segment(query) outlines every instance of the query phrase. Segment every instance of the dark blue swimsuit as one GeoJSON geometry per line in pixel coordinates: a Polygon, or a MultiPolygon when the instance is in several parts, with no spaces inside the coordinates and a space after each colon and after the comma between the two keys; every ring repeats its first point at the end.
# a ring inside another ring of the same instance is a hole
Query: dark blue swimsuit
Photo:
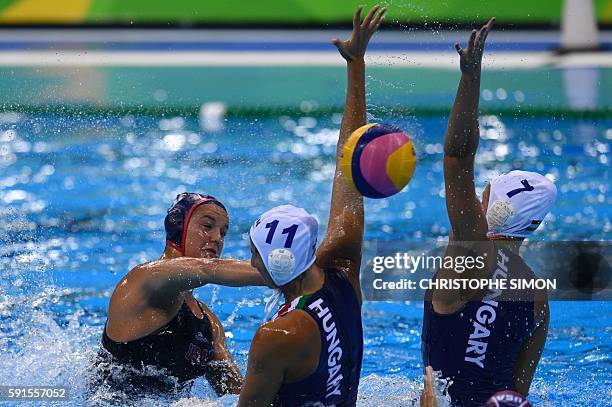
{"type": "Polygon", "coordinates": [[[318,291],[310,295],[299,297],[289,304],[285,304],[276,315],[275,319],[283,316],[295,309],[301,309],[310,315],[316,322],[320,330],[322,347],[318,367],[313,374],[301,381],[282,385],[278,393],[281,406],[293,407],[317,405],[324,406],[352,406],[356,404],[363,352],[363,337],[360,306],[354,288],[342,272],[332,269],[326,269],[324,286],[318,291]]]}
{"type": "Polygon", "coordinates": [[[206,313],[200,308],[204,316],[202,319],[195,316],[188,305],[184,302],[176,315],[168,324],[154,332],[142,338],[127,342],[114,342],[106,333],[106,326],[103,332],[102,341],[102,349],[100,353],[102,369],[102,377],[113,387],[120,387],[127,391],[126,385],[137,389],[161,391],[174,391],[181,388],[180,384],[204,375],[210,367],[210,363],[214,349],[213,333],[211,323],[206,313]],[[121,376],[117,379],[113,377],[113,367],[123,366],[131,369],[123,369],[121,376]],[[147,366],[152,366],[156,369],[152,371],[147,366]],[[167,376],[172,376],[177,379],[172,380],[167,376]]]}
{"type": "MultiPolygon", "coordinates": [[[[453,406],[481,406],[497,391],[515,388],[513,372],[520,351],[535,329],[533,301],[505,300],[495,292],[489,292],[479,301],[469,301],[459,310],[452,314],[439,314],[434,311],[431,301],[425,301],[422,337],[422,350],[425,367],[430,364],[435,371],[442,371],[442,378],[449,378],[453,382],[448,389],[453,406]]],[[[521,258],[504,249],[495,246],[498,263],[497,268],[491,278],[526,278],[534,275],[521,258]],[[499,266],[500,255],[505,260],[501,263],[503,267],[499,266]]]]}

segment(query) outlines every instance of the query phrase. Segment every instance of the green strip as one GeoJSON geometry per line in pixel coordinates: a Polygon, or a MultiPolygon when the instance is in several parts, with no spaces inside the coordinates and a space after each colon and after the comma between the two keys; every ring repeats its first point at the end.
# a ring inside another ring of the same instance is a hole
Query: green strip
{"type": "MultiPolygon", "coordinates": [[[[363,4],[366,10],[378,2],[374,1],[344,0],[260,0],[256,1],[230,0],[221,1],[183,0],[179,2],[156,0],[93,0],[83,23],[184,23],[250,24],[254,23],[301,24],[350,23],[353,11],[358,4],[363,4]]],[[[494,14],[502,24],[522,23],[533,24],[559,24],[563,0],[523,0],[501,1],[479,0],[447,0],[443,1],[421,0],[390,0],[382,3],[389,6],[387,23],[428,23],[432,24],[454,22],[469,23],[486,20],[494,14]]],[[[610,12],[612,0],[595,0],[595,10],[599,22],[612,22],[610,12]]],[[[7,5],[9,0],[3,0],[1,4],[7,5]]]]}
{"type": "Polygon", "coordinates": [[[13,5],[13,4],[18,2],[18,0],[0,0],[0,10],[2,10],[8,8],[8,7],[13,5]]]}
{"type": "MultiPolygon", "coordinates": [[[[69,117],[141,115],[139,116],[172,117],[176,116],[187,117],[198,117],[200,106],[165,106],[161,107],[143,106],[106,106],[50,105],[46,106],[26,105],[1,105],[0,112],[16,112],[34,115],[59,115],[69,117]]],[[[612,108],[606,108],[591,110],[550,109],[539,107],[531,108],[523,106],[519,109],[507,108],[480,108],[480,115],[495,115],[520,118],[541,117],[580,119],[612,119],[612,108]]],[[[231,106],[227,108],[227,117],[258,118],[280,117],[284,115],[291,116],[307,116],[321,117],[343,112],[343,106],[319,108],[306,112],[298,108],[251,107],[231,106]]],[[[368,108],[369,113],[375,116],[388,117],[407,117],[446,116],[450,113],[448,108],[434,107],[415,107],[411,108],[395,107],[391,108],[383,107],[368,108]]]]}
{"type": "Polygon", "coordinates": [[[301,297],[296,306],[295,309],[303,309],[311,296],[312,296],[312,294],[308,294],[301,297]]]}
{"type": "MultiPolygon", "coordinates": [[[[217,24],[316,24],[351,23],[353,11],[358,4],[363,4],[366,10],[375,5],[377,1],[341,0],[261,0],[255,1],[233,0],[183,0],[176,2],[157,0],[93,0],[88,11],[81,22],[87,24],[113,23],[202,24],[210,23],[217,24]]],[[[388,5],[389,9],[386,21],[390,25],[404,24],[473,23],[485,21],[492,16],[496,16],[500,24],[559,24],[562,12],[562,0],[523,0],[501,1],[479,0],[447,0],[443,1],[421,0],[389,0],[381,3],[388,5]]],[[[612,0],[594,0],[596,17],[600,23],[612,23],[612,0]]],[[[0,15],[8,8],[20,0],[0,0],[0,15]]],[[[72,23],[62,18],[62,13],[58,12],[53,21],[58,24],[72,23]]],[[[16,22],[23,24],[22,20],[16,22]]]]}

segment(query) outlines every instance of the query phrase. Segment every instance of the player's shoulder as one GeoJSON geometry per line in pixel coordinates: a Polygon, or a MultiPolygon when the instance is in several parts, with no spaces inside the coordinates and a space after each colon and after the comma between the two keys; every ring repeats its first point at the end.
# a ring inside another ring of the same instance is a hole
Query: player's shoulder
{"type": "Polygon", "coordinates": [[[127,274],[122,277],[116,285],[111,296],[111,300],[121,299],[120,303],[126,303],[125,299],[128,293],[133,300],[134,298],[139,296],[138,300],[141,301],[144,299],[142,288],[147,282],[148,270],[147,265],[152,262],[147,262],[138,265],[131,269],[127,274]]]}
{"type": "Polygon", "coordinates": [[[148,267],[153,263],[157,261],[153,260],[139,264],[132,268],[117,284],[115,288],[115,291],[121,292],[122,290],[129,289],[143,285],[147,282],[151,272],[151,267],[148,267]]]}
{"type": "Polygon", "coordinates": [[[254,345],[278,350],[281,347],[292,347],[298,349],[306,345],[312,341],[313,337],[319,337],[319,332],[318,325],[308,313],[300,309],[294,309],[286,314],[271,321],[266,322],[259,327],[253,340],[254,345]]]}

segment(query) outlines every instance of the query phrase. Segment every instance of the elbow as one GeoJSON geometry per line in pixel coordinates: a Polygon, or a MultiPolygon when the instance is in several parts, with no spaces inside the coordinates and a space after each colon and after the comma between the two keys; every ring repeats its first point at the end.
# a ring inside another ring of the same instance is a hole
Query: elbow
{"type": "Polygon", "coordinates": [[[463,156],[461,155],[449,155],[445,153],[443,164],[446,172],[452,174],[456,176],[469,176],[473,170],[474,166],[474,155],[463,156]]]}
{"type": "Polygon", "coordinates": [[[455,128],[448,129],[445,135],[444,152],[445,157],[452,157],[462,159],[475,157],[479,142],[479,133],[477,123],[474,128],[468,127],[460,127],[452,126],[455,128]]]}
{"type": "Polygon", "coordinates": [[[191,259],[196,262],[196,269],[194,274],[196,275],[200,285],[207,284],[215,282],[216,272],[221,262],[221,260],[217,258],[203,258],[199,259],[191,259]]]}
{"type": "Polygon", "coordinates": [[[452,145],[444,145],[444,158],[450,158],[458,160],[462,160],[469,159],[473,160],[475,156],[476,150],[470,148],[466,145],[458,145],[460,146],[452,145]]]}

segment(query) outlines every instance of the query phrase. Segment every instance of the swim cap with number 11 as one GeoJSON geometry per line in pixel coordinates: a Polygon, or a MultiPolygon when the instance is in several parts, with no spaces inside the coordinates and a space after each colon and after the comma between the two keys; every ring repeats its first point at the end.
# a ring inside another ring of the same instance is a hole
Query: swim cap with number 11
{"type": "Polygon", "coordinates": [[[312,266],[315,260],[318,226],[316,219],[302,208],[298,208],[291,205],[283,205],[274,208],[261,215],[252,226],[249,233],[251,240],[262,259],[267,270],[275,284],[280,287],[292,281],[312,266]]]}

